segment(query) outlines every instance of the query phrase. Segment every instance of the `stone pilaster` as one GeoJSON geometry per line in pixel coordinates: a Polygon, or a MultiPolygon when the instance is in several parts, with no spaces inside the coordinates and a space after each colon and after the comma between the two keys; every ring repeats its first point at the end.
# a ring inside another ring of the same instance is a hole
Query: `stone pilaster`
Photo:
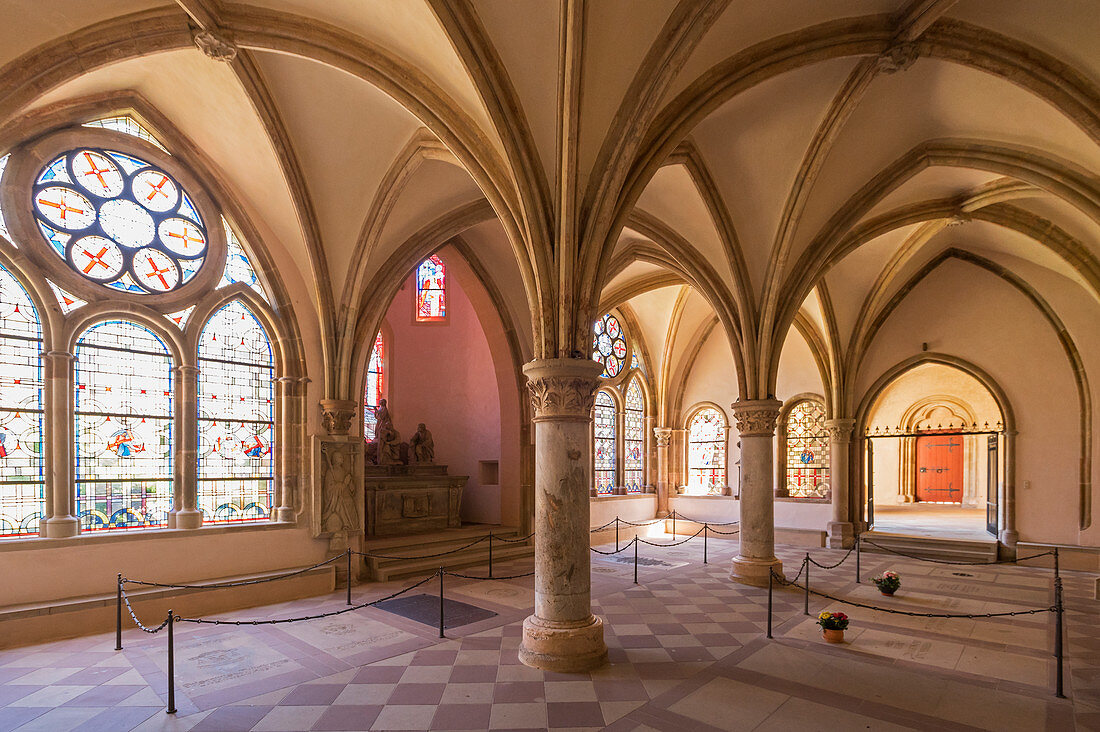
{"type": "Polygon", "coordinates": [[[656,427],[653,431],[656,441],[657,465],[657,476],[656,480],[657,492],[657,511],[659,515],[668,513],[670,509],[669,502],[670,487],[669,474],[670,469],[669,460],[669,451],[672,433],[672,429],[665,427],[656,427]]]}
{"type": "Polygon", "coordinates": [[[73,479],[73,354],[60,351],[50,351],[43,354],[45,395],[44,434],[45,452],[44,456],[47,472],[45,477],[47,502],[46,509],[47,516],[40,526],[40,534],[50,538],[60,538],[74,536],[79,533],[79,520],[76,514],[75,485],[73,479]]]}
{"type": "Polygon", "coordinates": [[[322,399],[320,403],[322,414],[322,425],[329,435],[348,435],[352,422],[356,415],[358,403],[352,400],[322,399]]]}
{"type": "Polygon", "coordinates": [[[585,455],[601,366],[589,359],[546,359],[525,364],[523,370],[528,379],[535,430],[535,612],[524,621],[519,658],[525,665],[557,672],[582,672],[607,663],[602,620],[592,615],[590,599],[589,486],[591,482],[585,455]]]}
{"type": "Polygon", "coordinates": [[[854,540],[854,529],[850,517],[849,494],[849,474],[850,440],[855,421],[851,419],[833,419],[826,421],[826,428],[829,434],[830,466],[830,483],[832,494],[832,520],[828,525],[828,547],[833,548],[850,548],[854,540]]]}
{"type": "Polygon", "coordinates": [[[782,574],[782,563],[774,555],[774,521],[773,484],[774,465],[773,444],[777,419],[782,405],[777,399],[734,402],[731,407],[737,421],[741,442],[742,482],[740,508],[740,538],[739,553],[732,563],[730,579],[749,585],[767,586],[770,571],[782,574]]]}
{"type": "Polygon", "coordinates": [[[304,469],[304,461],[302,453],[301,437],[303,433],[305,412],[304,407],[307,386],[310,381],[308,377],[279,377],[278,384],[282,408],[277,424],[281,430],[278,456],[280,468],[278,475],[279,482],[277,490],[276,505],[273,515],[274,520],[282,522],[294,522],[300,502],[299,490],[304,469]]]}
{"type": "Polygon", "coordinates": [[[198,368],[193,365],[182,365],[173,370],[175,400],[174,417],[179,428],[175,430],[175,450],[173,472],[173,505],[168,517],[169,528],[190,529],[201,527],[203,520],[202,512],[197,508],[198,492],[197,465],[197,437],[194,421],[197,414],[197,382],[198,368]]]}

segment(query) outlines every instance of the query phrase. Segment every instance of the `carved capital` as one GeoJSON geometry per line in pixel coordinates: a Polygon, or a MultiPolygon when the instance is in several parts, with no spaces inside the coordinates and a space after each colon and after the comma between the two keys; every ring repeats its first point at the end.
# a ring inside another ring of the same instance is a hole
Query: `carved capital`
{"type": "Polygon", "coordinates": [[[849,442],[855,423],[855,419],[831,419],[826,421],[825,424],[829,437],[832,442],[849,442]]]}
{"type": "Polygon", "coordinates": [[[888,47],[877,59],[877,68],[880,73],[890,74],[905,70],[911,66],[919,56],[919,50],[916,44],[911,42],[901,42],[888,47]]]}
{"type": "Polygon", "coordinates": [[[776,423],[782,405],[780,401],[771,399],[759,400],[733,402],[731,406],[733,413],[738,425],[738,431],[742,437],[751,436],[771,436],[775,434],[776,423]]]}
{"type": "Polygon", "coordinates": [[[535,419],[567,419],[588,420],[594,405],[595,395],[600,383],[601,365],[589,359],[547,359],[527,363],[523,370],[528,379],[528,388],[535,419]]]}
{"type": "Polygon", "coordinates": [[[208,57],[216,61],[231,62],[235,59],[238,49],[229,37],[223,34],[204,30],[196,30],[192,36],[195,46],[208,57]]]}
{"type": "Polygon", "coordinates": [[[656,438],[658,448],[666,448],[670,445],[671,435],[673,431],[671,428],[662,427],[654,428],[654,434],[656,438]]]}
{"type": "Polygon", "coordinates": [[[356,414],[357,402],[349,400],[322,399],[320,403],[322,414],[322,423],[325,430],[332,435],[345,435],[349,433],[352,421],[356,414]]]}

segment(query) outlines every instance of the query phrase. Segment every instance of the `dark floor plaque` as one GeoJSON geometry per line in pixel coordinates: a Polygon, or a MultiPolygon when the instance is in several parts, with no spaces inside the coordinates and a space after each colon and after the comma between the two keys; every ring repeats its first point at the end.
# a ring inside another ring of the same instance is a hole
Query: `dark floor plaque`
{"type": "MultiPolygon", "coordinates": [[[[438,596],[421,594],[417,595],[399,597],[379,603],[374,606],[405,618],[438,628],[440,607],[438,596]]],[[[496,616],[497,613],[467,603],[444,598],[444,628],[460,627],[496,616]]]]}

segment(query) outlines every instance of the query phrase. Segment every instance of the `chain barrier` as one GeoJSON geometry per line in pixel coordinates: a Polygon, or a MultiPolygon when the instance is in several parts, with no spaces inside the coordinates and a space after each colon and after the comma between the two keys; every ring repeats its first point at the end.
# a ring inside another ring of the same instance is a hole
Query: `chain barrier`
{"type": "Polygon", "coordinates": [[[590,547],[590,550],[598,554],[608,556],[618,554],[624,551],[637,541],[637,537],[636,537],[620,548],[613,551],[606,551],[600,550],[594,547],[590,547]]]}
{"type": "Polygon", "coordinates": [[[650,546],[659,547],[675,547],[686,543],[703,533],[704,529],[700,528],[696,533],[682,540],[670,544],[655,543],[643,539],[637,538],[639,542],[650,546]]]}
{"type": "Polygon", "coordinates": [[[472,580],[488,580],[492,581],[501,580],[509,580],[529,577],[534,576],[535,572],[533,571],[522,574],[498,577],[476,576],[459,573],[448,570],[444,570],[445,575],[472,580]]]}
{"type": "Polygon", "coordinates": [[[976,562],[954,561],[943,560],[916,556],[887,547],[878,544],[868,539],[862,539],[861,542],[873,546],[886,552],[914,560],[940,564],[963,566],[985,566],[1005,564],[1013,564],[1045,556],[1051,556],[1055,554],[1053,550],[1038,554],[1012,559],[995,560],[991,562],[976,562]]]}
{"type": "MultiPolygon", "coordinates": [[[[431,558],[435,558],[459,552],[474,546],[489,539],[489,535],[487,534],[463,546],[443,552],[413,556],[400,556],[386,555],[364,552],[352,551],[352,553],[361,556],[379,559],[396,560],[413,560],[431,558]]],[[[494,536],[493,539],[500,539],[494,536]]]]}
{"type": "Polygon", "coordinates": [[[736,535],[740,533],[740,529],[736,529],[733,531],[725,532],[716,530],[712,528],[712,525],[706,524],[709,533],[712,533],[725,536],[729,536],[736,535]]]}
{"type": "Polygon", "coordinates": [[[306,568],[275,576],[250,580],[204,584],[179,584],[161,583],[124,578],[120,579],[123,584],[131,584],[154,587],[178,589],[218,589],[259,584],[287,578],[305,573],[344,558],[345,554],[343,551],[341,554],[306,568]]]}
{"type": "Polygon", "coordinates": [[[818,568],[829,570],[834,569],[844,564],[855,550],[855,546],[853,543],[853,546],[841,560],[831,565],[823,565],[812,558],[807,556],[808,561],[818,568]]]}
{"type": "Polygon", "coordinates": [[[166,627],[168,623],[167,619],[153,629],[143,624],[137,617],[131,605],[128,597],[124,590],[121,593],[121,597],[134,622],[139,629],[148,634],[156,634],[166,627]]]}
{"type": "Polygon", "coordinates": [[[511,539],[505,538],[499,536],[493,535],[493,540],[501,541],[507,543],[521,543],[527,541],[535,536],[534,532],[533,532],[524,537],[511,539]]]}

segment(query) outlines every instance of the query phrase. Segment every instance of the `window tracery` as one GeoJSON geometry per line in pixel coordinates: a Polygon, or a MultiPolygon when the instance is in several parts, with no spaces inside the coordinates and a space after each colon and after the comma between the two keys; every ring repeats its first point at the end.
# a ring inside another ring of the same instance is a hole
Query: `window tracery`
{"type": "Polygon", "coordinates": [[[593,330],[592,359],[604,365],[604,372],[600,375],[604,378],[613,378],[621,373],[626,362],[628,347],[619,319],[608,313],[594,323],[593,330]]]}
{"type": "Polygon", "coordinates": [[[628,493],[639,493],[643,492],[644,473],[644,399],[637,378],[631,380],[626,392],[624,416],[624,483],[628,493]]]}
{"type": "Polygon", "coordinates": [[[803,400],[794,405],[787,415],[785,422],[785,484],[786,495],[793,498],[825,499],[830,496],[829,479],[829,458],[828,433],[825,423],[826,416],[823,405],[813,400],[803,400]]]}
{"type": "Polygon", "coordinates": [[[595,484],[598,494],[610,494],[615,487],[616,465],[616,409],[614,400],[608,392],[602,390],[596,394],[594,413],[594,436],[595,484]]]}

